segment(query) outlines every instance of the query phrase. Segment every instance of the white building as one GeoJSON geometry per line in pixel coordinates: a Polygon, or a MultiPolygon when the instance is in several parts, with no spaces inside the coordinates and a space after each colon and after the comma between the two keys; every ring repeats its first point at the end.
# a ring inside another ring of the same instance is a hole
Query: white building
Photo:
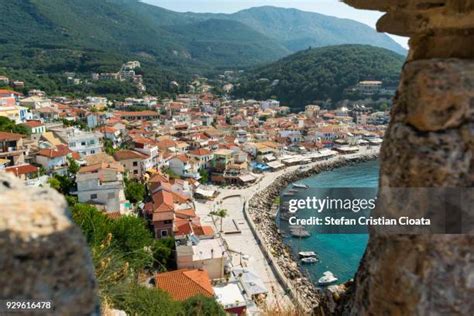
{"type": "Polygon", "coordinates": [[[200,240],[193,236],[189,240],[185,241],[183,245],[177,244],[176,248],[177,258],[177,268],[180,269],[186,268],[193,269],[206,269],[211,279],[220,279],[224,277],[224,268],[227,258],[225,247],[220,239],[206,239],[200,240]]]}
{"type": "Polygon", "coordinates": [[[130,202],[125,198],[122,172],[124,171],[123,167],[118,163],[102,163],[98,164],[82,167],[76,176],[78,202],[93,204],[100,208],[102,208],[108,212],[119,212],[124,215],[130,211],[130,202]]]}
{"type": "Polygon", "coordinates": [[[86,132],[73,127],[67,128],[60,128],[51,130],[73,151],[78,152],[82,157],[95,154],[102,152],[102,146],[100,140],[102,138],[102,134],[97,132],[86,132]]]}

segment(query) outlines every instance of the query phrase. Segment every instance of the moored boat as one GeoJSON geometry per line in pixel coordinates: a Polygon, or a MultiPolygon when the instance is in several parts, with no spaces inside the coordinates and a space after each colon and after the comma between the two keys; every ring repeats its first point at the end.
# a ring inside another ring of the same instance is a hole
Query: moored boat
{"type": "Polygon", "coordinates": [[[299,183],[295,183],[291,185],[295,188],[306,189],[310,188],[309,187],[309,186],[305,184],[299,183]]]}
{"type": "Polygon", "coordinates": [[[303,263],[311,264],[312,263],[317,263],[318,261],[318,259],[314,257],[305,257],[307,258],[302,258],[301,261],[303,263]]]}
{"type": "Polygon", "coordinates": [[[301,227],[294,227],[290,228],[290,234],[294,237],[298,237],[303,238],[310,237],[311,235],[305,228],[301,227]]]}
{"type": "Polygon", "coordinates": [[[316,253],[313,251],[302,251],[297,254],[302,258],[309,257],[316,257],[316,253]]]}
{"type": "Polygon", "coordinates": [[[318,280],[318,284],[323,285],[327,285],[335,282],[338,281],[338,277],[337,279],[332,272],[328,271],[327,271],[325,272],[324,272],[322,277],[318,280]]]}

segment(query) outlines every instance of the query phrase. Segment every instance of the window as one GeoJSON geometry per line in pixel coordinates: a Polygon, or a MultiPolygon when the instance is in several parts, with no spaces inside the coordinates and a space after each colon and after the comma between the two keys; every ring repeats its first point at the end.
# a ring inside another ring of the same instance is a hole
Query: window
{"type": "Polygon", "coordinates": [[[164,224],[172,224],[172,220],[166,220],[165,219],[164,224]]]}
{"type": "Polygon", "coordinates": [[[161,230],[161,237],[167,237],[168,235],[168,231],[166,230],[161,230]]]}
{"type": "Polygon", "coordinates": [[[95,154],[95,150],[91,150],[90,152],[91,154],[95,154]]]}
{"type": "Polygon", "coordinates": [[[69,147],[75,147],[76,145],[76,143],[74,142],[70,142],[69,145],[69,147]]]}
{"type": "Polygon", "coordinates": [[[133,165],[134,167],[138,166],[138,162],[136,161],[132,163],[134,164],[133,165]]]}
{"type": "Polygon", "coordinates": [[[97,194],[91,194],[90,197],[91,200],[97,199],[97,194]]]}
{"type": "Polygon", "coordinates": [[[81,146],[85,146],[86,144],[86,142],[81,142],[81,146]]]}
{"type": "Polygon", "coordinates": [[[138,170],[134,170],[133,173],[136,175],[138,175],[138,170]]]}

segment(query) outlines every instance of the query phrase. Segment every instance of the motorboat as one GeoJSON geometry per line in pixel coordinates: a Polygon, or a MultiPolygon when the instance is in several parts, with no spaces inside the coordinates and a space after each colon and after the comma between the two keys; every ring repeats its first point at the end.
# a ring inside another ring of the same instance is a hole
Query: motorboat
{"type": "Polygon", "coordinates": [[[309,237],[312,235],[303,227],[292,227],[291,226],[290,231],[291,236],[296,237],[304,238],[309,237]]]}
{"type": "Polygon", "coordinates": [[[285,196],[294,196],[295,194],[295,192],[291,192],[290,191],[286,192],[282,195],[285,196]]]}
{"type": "Polygon", "coordinates": [[[279,216],[280,220],[287,221],[289,220],[290,216],[290,214],[286,213],[284,213],[280,212],[279,216]]]}
{"type": "Polygon", "coordinates": [[[298,253],[299,257],[303,258],[312,257],[316,257],[316,253],[313,251],[302,251],[298,253]]]}
{"type": "Polygon", "coordinates": [[[318,280],[318,284],[323,285],[327,285],[335,282],[338,281],[338,277],[337,279],[332,272],[328,271],[327,271],[325,272],[324,272],[322,277],[318,280]]]}
{"type": "Polygon", "coordinates": [[[302,189],[308,189],[309,187],[308,185],[301,183],[295,183],[291,185],[295,188],[302,189]]]}
{"type": "Polygon", "coordinates": [[[318,261],[318,259],[314,257],[305,257],[307,258],[302,258],[301,261],[303,263],[310,264],[319,262],[318,261]]]}

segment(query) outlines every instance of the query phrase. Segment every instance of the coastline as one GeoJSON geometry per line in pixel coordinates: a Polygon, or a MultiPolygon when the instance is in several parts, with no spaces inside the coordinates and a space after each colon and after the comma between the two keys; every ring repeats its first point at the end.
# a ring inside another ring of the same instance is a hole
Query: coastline
{"type": "Polygon", "coordinates": [[[320,291],[304,274],[299,267],[288,246],[283,242],[276,224],[273,209],[273,201],[279,196],[281,191],[290,184],[305,178],[307,178],[324,171],[328,171],[345,166],[352,165],[367,161],[378,159],[378,152],[365,152],[358,154],[340,157],[333,159],[312,163],[307,170],[290,169],[280,175],[267,187],[257,192],[245,203],[243,212],[250,226],[255,237],[259,242],[260,247],[279,282],[288,292],[297,307],[306,312],[309,313],[319,306],[322,296],[320,291]]]}

